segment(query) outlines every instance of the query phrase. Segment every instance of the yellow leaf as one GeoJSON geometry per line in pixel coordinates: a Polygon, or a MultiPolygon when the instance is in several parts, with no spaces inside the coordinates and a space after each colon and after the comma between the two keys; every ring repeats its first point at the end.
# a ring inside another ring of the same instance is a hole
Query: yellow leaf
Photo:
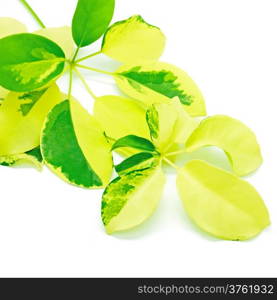
{"type": "Polygon", "coordinates": [[[142,17],[136,15],[128,19],[116,23],[109,28],[104,37],[102,48],[103,53],[121,62],[128,63],[139,60],[141,61],[158,60],[164,51],[166,39],[164,35],[159,28],[145,22],[142,17]]]}
{"type": "Polygon", "coordinates": [[[262,157],[260,148],[255,135],[248,127],[238,120],[222,115],[215,115],[217,116],[210,117],[202,121],[197,129],[193,133],[186,144],[186,151],[191,152],[197,150],[200,148],[210,146],[217,146],[225,151],[229,159],[236,174],[240,176],[244,176],[256,170],[262,163],[262,157]]]}
{"type": "Polygon", "coordinates": [[[50,109],[62,100],[61,94],[56,84],[33,92],[21,93],[10,92],[0,107],[0,154],[1,156],[5,155],[20,154],[31,150],[39,145],[40,141],[40,132],[44,121],[50,109]]]}
{"type": "Polygon", "coordinates": [[[203,230],[212,235],[219,238],[229,240],[246,240],[252,238],[258,234],[270,224],[268,211],[261,197],[255,189],[247,182],[242,180],[230,173],[214,167],[200,160],[193,160],[188,163],[178,172],[177,183],[178,190],[186,211],[191,219],[203,230]]]}

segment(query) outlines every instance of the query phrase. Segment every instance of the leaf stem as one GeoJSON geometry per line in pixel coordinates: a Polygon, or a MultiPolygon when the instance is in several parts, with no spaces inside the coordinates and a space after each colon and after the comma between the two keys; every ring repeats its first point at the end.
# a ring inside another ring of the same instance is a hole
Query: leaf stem
{"type": "Polygon", "coordinates": [[[186,153],[186,151],[187,150],[183,149],[178,151],[168,153],[167,155],[166,153],[166,157],[173,156],[186,153]]]}
{"type": "Polygon", "coordinates": [[[169,165],[175,169],[178,170],[180,169],[178,166],[165,157],[163,157],[162,160],[164,161],[169,165]]]}
{"type": "Polygon", "coordinates": [[[41,27],[43,28],[47,28],[46,27],[42,21],[35,12],[32,8],[28,3],[26,0],[20,0],[20,1],[30,13],[41,27]]]}
{"type": "Polygon", "coordinates": [[[96,52],[81,58],[77,60],[76,59],[76,63],[78,63],[93,57],[98,55],[102,53],[102,51],[98,51],[96,52]]]}
{"type": "Polygon", "coordinates": [[[82,82],[87,91],[92,97],[92,98],[96,100],[98,97],[94,94],[89,86],[86,81],[82,74],[81,74],[77,68],[73,68],[73,69],[76,73],[79,78],[82,82]]]}
{"type": "Polygon", "coordinates": [[[112,76],[114,76],[117,74],[115,73],[106,71],[90,67],[78,64],[77,64],[74,66],[81,68],[89,70],[95,72],[104,74],[112,76]]]}
{"type": "Polygon", "coordinates": [[[73,65],[75,61],[80,49],[80,47],[78,47],[75,52],[71,61],[71,62],[73,65]]]}
{"type": "Polygon", "coordinates": [[[73,75],[73,72],[72,68],[70,68],[69,79],[69,83],[68,96],[68,100],[69,100],[71,99],[72,91],[73,75]]]}

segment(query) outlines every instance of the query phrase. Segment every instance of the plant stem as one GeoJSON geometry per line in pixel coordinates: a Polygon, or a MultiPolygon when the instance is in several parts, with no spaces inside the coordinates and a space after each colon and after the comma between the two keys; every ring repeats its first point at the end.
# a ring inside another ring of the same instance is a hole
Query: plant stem
{"type": "Polygon", "coordinates": [[[175,169],[178,170],[180,169],[177,165],[171,162],[170,160],[165,157],[163,157],[162,160],[164,161],[169,165],[175,169]]]}
{"type": "Polygon", "coordinates": [[[20,1],[31,14],[37,22],[42,28],[46,28],[46,27],[42,21],[35,12],[32,8],[28,3],[26,0],[20,0],[20,1]]]}
{"type": "Polygon", "coordinates": [[[71,67],[70,72],[69,77],[70,75],[69,82],[68,96],[68,100],[69,100],[71,99],[72,91],[73,75],[73,71],[71,67]]]}
{"type": "Polygon", "coordinates": [[[83,65],[77,64],[74,66],[81,68],[89,70],[95,72],[104,74],[112,76],[116,75],[116,73],[106,71],[90,67],[85,66],[83,65]]]}
{"type": "Polygon", "coordinates": [[[93,53],[87,56],[81,58],[77,60],[76,59],[76,63],[78,63],[93,57],[98,55],[102,53],[103,52],[100,51],[93,53]]]}
{"type": "Polygon", "coordinates": [[[77,56],[80,49],[80,47],[78,47],[75,52],[72,59],[71,63],[74,64],[75,61],[77,56]]]}
{"type": "Polygon", "coordinates": [[[84,86],[88,92],[92,97],[92,98],[96,100],[97,98],[98,97],[94,94],[89,86],[86,81],[82,74],[81,74],[77,68],[73,68],[73,69],[76,73],[79,78],[82,82],[84,86]]]}
{"type": "Polygon", "coordinates": [[[166,153],[166,157],[177,155],[186,153],[186,151],[187,150],[183,149],[178,151],[168,153],[167,155],[166,153]]]}

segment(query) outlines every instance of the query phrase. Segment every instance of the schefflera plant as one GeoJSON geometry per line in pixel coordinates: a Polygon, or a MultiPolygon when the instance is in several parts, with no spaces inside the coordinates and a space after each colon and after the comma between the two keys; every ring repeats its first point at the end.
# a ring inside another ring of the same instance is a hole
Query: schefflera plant
{"type": "Polygon", "coordinates": [[[173,65],[159,61],[165,47],[166,39],[160,28],[149,24],[140,16],[136,15],[109,26],[114,12],[115,0],[78,0],[71,27],[47,28],[25,0],[20,0],[37,20],[42,29],[29,34],[26,27],[18,21],[8,18],[0,18],[0,164],[9,166],[28,161],[41,170],[44,163],[57,175],[68,183],[85,188],[106,188],[102,199],[102,218],[108,233],[130,229],[142,223],[153,213],[159,202],[165,182],[163,167],[164,162],[177,169],[177,186],[188,214],[200,228],[217,237],[234,240],[241,240],[253,237],[269,224],[268,213],[258,193],[247,183],[239,178],[255,170],[262,162],[259,146],[253,133],[243,124],[226,116],[216,116],[205,119],[200,123],[195,117],[206,117],[206,107],[201,91],[187,73],[173,65]],[[183,151],[189,152],[211,145],[223,148],[232,163],[234,175],[200,161],[191,161],[182,168],[177,167],[174,162],[183,151]],[[110,95],[96,96],[81,73],[82,69],[105,74],[113,77],[123,96],[110,95]],[[93,114],[85,109],[72,95],[73,73],[77,76],[95,101],[93,114]],[[116,71],[110,72],[88,66],[82,62],[103,53],[122,64],[116,71]],[[79,50],[92,44],[103,37],[100,51],[79,58],[79,50]],[[109,184],[113,170],[112,150],[128,158],[115,167],[119,176],[109,184]],[[60,91],[56,81],[69,72],[69,86],[66,94],[60,91]]]}
{"type": "MultiPolygon", "coordinates": [[[[110,181],[113,167],[109,139],[100,123],[73,98],[72,91],[74,73],[81,81],[95,101],[109,99],[116,102],[115,107],[120,104],[121,100],[128,97],[111,96],[97,97],[90,88],[79,69],[85,69],[109,75],[114,78],[118,86],[127,96],[134,97],[141,103],[141,109],[145,111],[154,99],[164,102],[177,96],[184,109],[192,115],[205,115],[205,104],[199,88],[186,73],[174,66],[158,61],[165,48],[165,36],[158,27],[149,24],[140,16],[136,15],[116,23],[109,27],[114,12],[115,0],[78,0],[71,27],[47,28],[25,0],[20,0],[33,15],[43,29],[28,34],[26,26],[15,20],[8,18],[0,19],[0,46],[2,53],[0,60],[0,96],[1,100],[0,115],[1,130],[0,141],[0,162],[4,165],[14,165],[29,160],[32,164],[35,159],[32,155],[34,149],[41,151],[43,162],[55,173],[66,181],[75,185],[88,188],[102,188],[110,181]],[[104,54],[122,63],[121,67],[113,73],[85,66],[82,62],[99,54],[104,54]],[[79,50],[97,41],[103,35],[101,49],[95,53],[79,58],[79,50]],[[62,93],[55,81],[69,71],[69,88],[66,94],[62,93]]],[[[118,152],[127,155],[130,149],[118,152]]],[[[41,158],[35,164],[42,166],[41,158]]],[[[127,135],[127,131],[120,136],[127,135]]]]}

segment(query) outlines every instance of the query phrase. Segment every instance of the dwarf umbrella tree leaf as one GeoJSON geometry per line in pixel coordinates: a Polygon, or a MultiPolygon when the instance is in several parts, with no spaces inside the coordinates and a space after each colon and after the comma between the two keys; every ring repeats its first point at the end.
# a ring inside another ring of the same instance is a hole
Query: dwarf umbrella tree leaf
{"type": "Polygon", "coordinates": [[[87,46],[99,39],[105,32],[108,27],[111,20],[114,12],[115,0],[78,0],[78,2],[72,23],[72,31],[73,37],[75,42],[78,47],[82,47],[87,46]]]}
{"type": "Polygon", "coordinates": [[[256,170],[262,164],[262,157],[260,148],[255,135],[248,127],[238,120],[222,115],[219,115],[210,117],[202,121],[197,129],[193,133],[186,144],[186,149],[189,153],[202,147],[211,146],[216,146],[225,151],[230,161],[235,172],[240,176],[244,176],[256,170]]]}
{"type": "Polygon", "coordinates": [[[150,63],[137,64],[137,63],[123,65],[117,70],[115,79],[118,86],[124,93],[133,98],[141,101],[147,105],[155,103],[165,102],[166,100],[178,97],[184,108],[191,116],[202,116],[206,114],[206,110],[203,95],[193,80],[182,70],[170,64],[159,62],[152,62],[150,63]]]}
{"type": "Polygon", "coordinates": [[[0,156],[18,154],[31,150],[40,145],[40,134],[45,119],[50,109],[51,109],[62,100],[62,96],[58,87],[55,83],[54,85],[31,92],[20,93],[10,92],[0,106],[0,156]]]}
{"type": "Polygon", "coordinates": [[[48,39],[38,35],[26,33],[13,35],[0,39],[0,85],[9,90],[19,92],[31,91],[44,86],[59,75],[63,70],[65,62],[65,55],[61,48],[54,42],[48,39]]]}
{"type": "Polygon", "coordinates": [[[193,160],[186,164],[178,173],[177,182],[177,186],[186,211],[191,219],[203,230],[216,237],[229,240],[246,240],[255,236],[270,224],[269,215],[266,207],[261,197],[258,193],[250,184],[234,175],[199,160],[193,160]]]}
{"type": "Polygon", "coordinates": [[[110,147],[106,140],[103,130],[94,118],[75,100],[65,100],[53,108],[47,117],[42,133],[41,144],[42,155],[48,167],[63,179],[75,185],[90,188],[99,188],[105,186],[110,179],[112,171],[112,159],[110,151],[110,147]]]}
{"type": "Polygon", "coordinates": [[[105,34],[102,45],[102,53],[103,53],[121,62],[127,63],[131,63],[134,61],[147,61],[158,60],[164,51],[166,39],[164,35],[158,27],[148,24],[140,15],[135,15],[126,20],[117,22],[110,27],[105,34]]]}

